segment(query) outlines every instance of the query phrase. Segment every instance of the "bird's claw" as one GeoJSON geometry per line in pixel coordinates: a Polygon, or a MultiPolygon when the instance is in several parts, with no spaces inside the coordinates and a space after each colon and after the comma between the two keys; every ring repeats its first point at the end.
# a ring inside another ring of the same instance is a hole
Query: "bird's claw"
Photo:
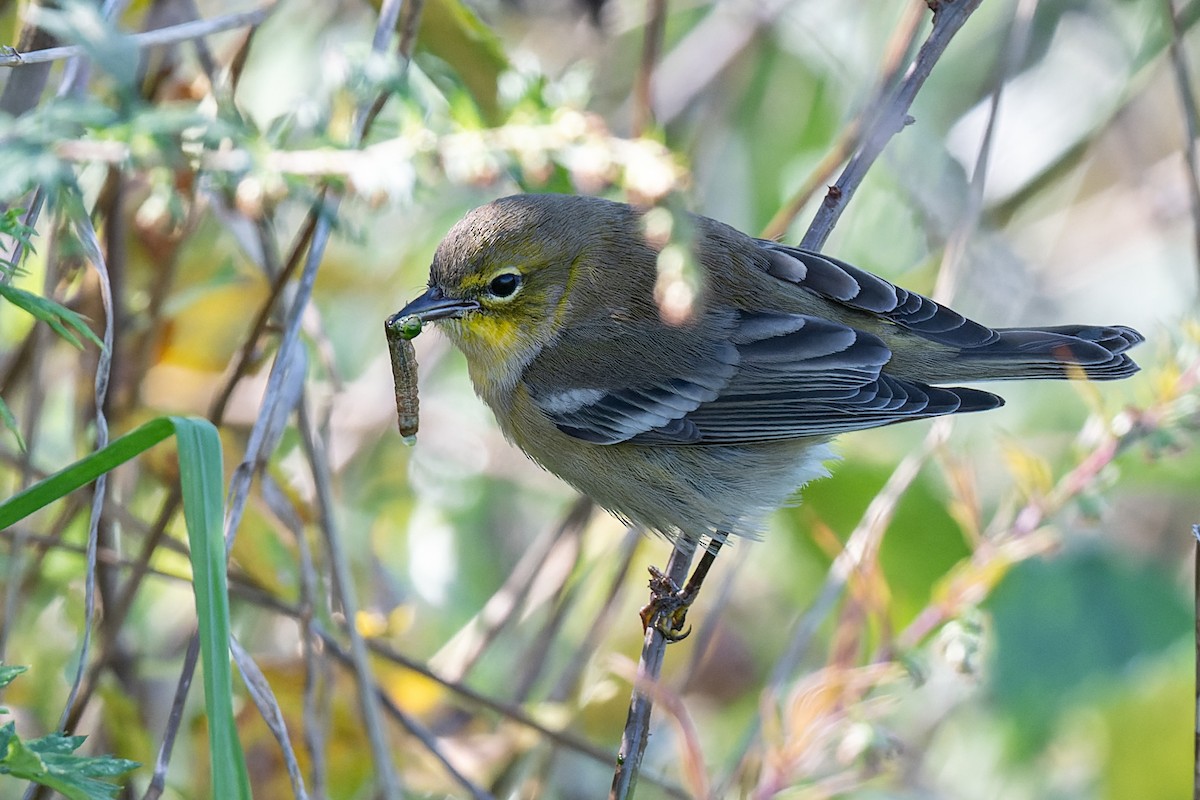
{"type": "Polygon", "coordinates": [[[691,625],[684,629],[687,612],[695,597],[695,593],[683,590],[669,577],[652,565],[649,569],[651,576],[650,582],[651,596],[650,602],[640,610],[640,615],[644,631],[652,627],[664,636],[668,642],[677,642],[686,638],[692,631],[691,625]]]}

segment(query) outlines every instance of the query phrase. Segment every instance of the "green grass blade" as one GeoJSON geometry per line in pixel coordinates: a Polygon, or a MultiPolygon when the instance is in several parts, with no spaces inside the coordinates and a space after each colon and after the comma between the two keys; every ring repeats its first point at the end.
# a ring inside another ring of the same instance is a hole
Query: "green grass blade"
{"type": "Polygon", "coordinates": [[[206,706],[208,717],[214,798],[251,798],[249,781],[232,708],[233,684],[229,645],[230,629],[226,572],[226,552],[222,527],[224,486],[220,442],[215,427],[205,419],[172,418],[178,442],[182,498],[189,539],[201,649],[206,706]]]}
{"type": "Polygon", "coordinates": [[[6,528],[27,516],[94,480],[100,475],[126,462],[170,436],[174,429],[174,423],[168,418],[157,418],[113,441],[104,448],[91,454],[12,497],[0,505],[0,529],[6,528]]]}

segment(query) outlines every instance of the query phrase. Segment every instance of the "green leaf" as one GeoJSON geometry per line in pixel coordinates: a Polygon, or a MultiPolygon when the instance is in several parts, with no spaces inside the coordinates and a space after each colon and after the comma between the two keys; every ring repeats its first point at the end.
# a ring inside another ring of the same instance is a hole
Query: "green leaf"
{"type": "Polygon", "coordinates": [[[23,665],[6,665],[0,664],[0,689],[6,688],[16,677],[28,670],[28,667],[23,665]]]}
{"type": "Polygon", "coordinates": [[[498,78],[511,67],[498,38],[467,5],[459,0],[430,0],[425,5],[421,16],[418,37],[418,47],[433,54],[453,67],[487,120],[494,124],[500,121],[498,78]]]}
{"type": "Polygon", "coordinates": [[[71,310],[49,299],[11,285],[0,283],[0,296],[47,324],[60,336],[77,348],[82,349],[82,344],[72,331],[79,333],[103,350],[103,344],[87,325],[83,317],[71,310]]]}
{"type": "Polygon", "coordinates": [[[74,735],[68,736],[56,733],[30,741],[27,744],[30,749],[42,756],[60,754],[72,754],[86,741],[86,737],[81,735],[74,735]]]}
{"type": "Polygon", "coordinates": [[[73,800],[111,800],[121,787],[116,784],[96,779],[116,777],[126,773],[139,766],[138,762],[107,756],[82,756],[75,753],[87,737],[53,734],[24,743],[14,735],[10,737],[4,760],[0,762],[0,771],[47,786],[73,800]]]}
{"type": "MultiPolygon", "coordinates": [[[[24,222],[23,216],[27,210],[22,208],[10,207],[0,214],[0,233],[15,240],[22,250],[26,252],[35,252],[31,241],[36,234],[36,230],[24,222]]],[[[10,277],[20,272],[18,260],[15,256],[12,260],[0,259],[0,272],[10,277]]]]}
{"type": "Polygon", "coordinates": [[[33,750],[15,734],[15,726],[12,722],[4,728],[7,735],[7,746],[0,761],[0,774],[11,774],[17,777],[33,780],[47,773],[46,766],[38,754],[33,750]]]}
{"type": "Polygon", "coordinates": [[[8,405],[0,397],[0,421],[6,428],[10,430],[15,437],[19,448],[22,452],[26,452],[26,444],[20,432],[16,419],[8,405]]]}
{"type": "Polygon", "coordinates": [[[1013,567],[984,604],[992,614],[995,645],[990,672],[990,694],[995,705],[1014,720],[1021,739],[1014,742],[1018,756],[1032,753],[1043,745],[1063,711],[1078,705],[1089,690],[1101,689],[1122,678],[1135,663],[1158,655],[1191,633],[1191,612],[1170,577],[1151,567],[1120,562],[1117,556],[1098,551],[1069,553],[1054,560],[1028,560],[1013,567]]]}
{"type": "Polygon", "coordinates": [[[53,734],[26,742],[17,737],[14,724],[10,723],[0,730],[0,773],[37,783],[53,789],[72,800],[109,800],[115,796],[121,786],[97,779],[117,777],[136,768],[140,764],[129,760],[104,756],[92,757],[76,755],[75,751],[82,745],[86,737],[53,734]]]}

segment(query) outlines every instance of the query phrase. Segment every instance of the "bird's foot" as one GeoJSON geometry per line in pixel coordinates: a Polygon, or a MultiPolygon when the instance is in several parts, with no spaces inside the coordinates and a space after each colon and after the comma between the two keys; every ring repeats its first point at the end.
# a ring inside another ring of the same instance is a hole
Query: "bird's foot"
{"type": "Polygon", "coordinates": [[[652,627],[663,635],[668,642],[677,642],[686,638],[691,632],[691,627],[684,628],[687,612],[696,596],[698,587],[693,587],[691,582],[682,590],[671,578],[652,565],[649,569],[651,576],[649,584],[651,591],[651,598],[649,603],[641,609],[640,614],[644,631],[652,627]]]}

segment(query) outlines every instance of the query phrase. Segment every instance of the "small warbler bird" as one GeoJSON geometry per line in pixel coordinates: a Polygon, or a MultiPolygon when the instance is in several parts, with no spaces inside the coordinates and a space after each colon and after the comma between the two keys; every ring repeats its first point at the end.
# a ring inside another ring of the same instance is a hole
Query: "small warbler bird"
{"type": "Polygon", "coordinates": [[[693,544],[719,545],[728,535],[756,536],[769,515],[809,480],[825,474],[829,440],[836,434],[917,419],[997,408],[1004,400],[986,391],[945,384],[1002,379],[1127,378],[1139,369],[1125,352],[1144,338],[1130,327],[1085,325],[992,329],[863,270],[817,253],[751,237],[703,216],[689,218],[699,287],[685,316],[665,314],[657,294],[659,249],[648,241],[641,212],[630,205],[578,196],[519,195],[478,207],[452,228],[435,252],[427,291],[393,316],[436,322],[465,356],[476,392],[492,409],[505,436],[541,465],[624,520],[693,544]]]}

